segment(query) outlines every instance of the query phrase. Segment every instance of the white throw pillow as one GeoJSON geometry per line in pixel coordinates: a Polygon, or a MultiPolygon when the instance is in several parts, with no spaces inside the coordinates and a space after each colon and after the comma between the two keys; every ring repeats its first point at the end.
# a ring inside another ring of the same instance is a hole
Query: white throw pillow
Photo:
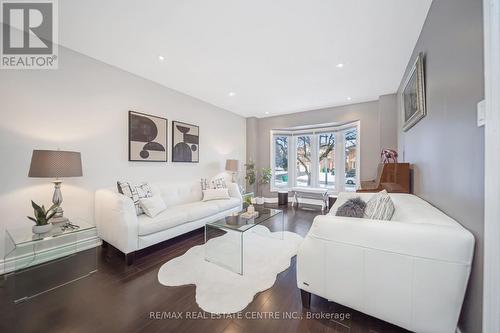
{"type": "Polygon", "coordinates": [[[365,212],[365,218],[379,220],[391,220],[394,213],[395,209],[394,205],[389,195],[386,190],[384,190],[377,193],[370,198],[366,205],[365,212]]]}
{"type": "Polygon", "coordinates": [[[217,200],[224,199],[230,199],[229,193],[227,188],[220,188],[218,189],[209,189],[203,190],[203,201],[217,200]]]}
{"type": "Polygon", "coordinates": [[[167,208],[165,203],[161,197],[160,195],[154,195],[154,196],[147,198],[143,198],[139,199],[139,204],[142,209],[146,215],[152,218],[156,216],[167,208]]]}

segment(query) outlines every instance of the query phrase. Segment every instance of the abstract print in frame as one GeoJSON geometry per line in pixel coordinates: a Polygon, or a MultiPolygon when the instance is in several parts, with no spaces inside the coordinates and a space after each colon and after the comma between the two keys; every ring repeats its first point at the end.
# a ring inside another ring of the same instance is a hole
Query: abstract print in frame
{"type": "Polygon", "coordinates": [[[163,162],[167,162],[167,134],[168,120],[164,118],[132,111],[129,111],[129,161],[163,162]]]}
{"type": "Polygon", "coordinates": [[[407,131],[426,116],[426,102],[425,89],[424,66],[424,57],[422,53],[420,53],[408,75],[405,82],[402,93],[402,102],[403,106],[402,115],[404,123],[403,124],[403,131],[407,131]]]}
{"type": "Polygon", "coordinates": [[[186,162],[199,163],[199,127],[195,125],[185,123],[177,121],[172,121],[172,162],[186,162]]]}

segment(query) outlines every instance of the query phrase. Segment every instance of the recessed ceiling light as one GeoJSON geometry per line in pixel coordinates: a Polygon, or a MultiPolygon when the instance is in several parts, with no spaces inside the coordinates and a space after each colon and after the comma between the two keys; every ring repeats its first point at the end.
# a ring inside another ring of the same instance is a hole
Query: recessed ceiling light
{"type": "Polygon", "coordinates": [[[347,97],[347,100],[350,101],[353,99],[351,97],[347,97]]]}
{"type": "Polygon", "coordinates": [[[237,94],[234,92],[229,92],[228,96],[231,97],[233,97],[237,94]]]}
{"type": "Polygon", "coordinates": [[[159,55],[158,58],[160,61],[164,61],[165,60],[164,56],[159,55]]]}
{"type": "Polygon", "coordinates": [[[265,112],[266,115],[270,113],[269,112],[265,112]]]}
{"type": "Polygon", "coordinates": [[[335,66],[338,68],[343,68],[344,66],[344,64],[342,63],[340,63],[335,66]]]}

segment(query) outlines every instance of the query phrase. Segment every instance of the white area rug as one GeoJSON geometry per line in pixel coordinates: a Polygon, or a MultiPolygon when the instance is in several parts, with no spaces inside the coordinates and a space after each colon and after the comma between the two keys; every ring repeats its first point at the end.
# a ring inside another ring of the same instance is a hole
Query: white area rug
{"type": "MultiPolygon", "coordinates": [[[[158,279],[161,284],[168,286],[177,286],[191,284],[196,284],[196,303],[206,312],[221,314],[233,313],[243,310],[253,299],[256,294],[269,288],[274,284],[277,274],[287,269],[290,265],[290,260],[296,253],[303,238],[295,233],[285,231],[283,240],[274,237],[278,237],[279,233],[271,233],[265,226],[256,226],[251,230],[244,233],[244,275],[240,275],[211,262],[205,261],[205,245],[194,246],[184,254],[165,263],[159,270],[158,279]]],[[[236,263],[240,254],[235,237],[237,233],[231,232],[223,236],[212,239],[207,243],[211,251],[217,251],[218,256],[223,262],[236,263]]]]}

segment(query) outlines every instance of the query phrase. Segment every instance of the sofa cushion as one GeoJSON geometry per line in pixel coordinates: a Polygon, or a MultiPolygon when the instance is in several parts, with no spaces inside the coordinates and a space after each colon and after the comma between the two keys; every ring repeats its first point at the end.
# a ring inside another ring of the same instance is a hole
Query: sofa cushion
{"type": "Polygon", "coordinates": [[[227,188],[220,188],[218,189],[209,189],[203,190],[203,200],[201,201],[208,201],[224,199],[225,200],[230,199],[230,196],[227,188]]]}
{"type": "Polygon", "coordinates": [[[229,198],[231,199],[217,200],[210,201],[211,204],[215,204],[218,208],[219,211],[222,211],[231,209],[237,207],[241,205],[241,201],[235,198],[229,198]]]}
{"type": "Polygon", "coordinates": [[[193,221],[197,220],[213,215],[218,214],[219,210],[217,206],[211,202],[204,202],[198,201],[200,202],[196,202],[180,205],[178,207],[186,211],[188,216],[188,221],[193,221]]]}
{"type": "Polygon", "coordinates": [[[150,234],[165,230],[187,222],[188,222],[188,213],[185,209],[180,206],[172,207],[167,209],[153,218],[147,216],[143,214],[138,217],[138,234],[141,236],[150,234]]]}

